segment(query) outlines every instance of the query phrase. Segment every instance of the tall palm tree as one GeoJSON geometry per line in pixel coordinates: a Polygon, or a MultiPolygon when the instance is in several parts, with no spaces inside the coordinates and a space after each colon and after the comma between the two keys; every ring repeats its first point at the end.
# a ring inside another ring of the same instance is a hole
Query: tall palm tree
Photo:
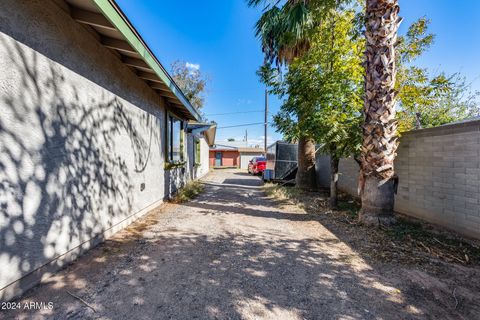
{"type": "MultiPolygon", "coordinates": [[[[255,27],[256,31],[256,36],[260,39],[266,62],[275,62],[278,66],[287,65],[307,51],[309,47],[309,40],[308,33],[311,29],[312,23],[311,10],[308,9],[309,1],[287,0],[281,7],[277,5],[281,1],[256,0],[248,0],[248,5],[253,6],[264,5],[264,12],[255,27]]],[[[315,142],[310,136],[301,134],[298,138],[298,169],[296,177],[296,185],[301,188],[306,189],[314,189],[316,184],[315,173],[315,142]]],[[[300,123],[302,120],[300,115],[298,115],[300,123]]]]}
{"type": "Polygon", "coordinates": [[[397,40],[397,32],[401,19],[398,15],[399,9],[398,0],[366,0],[366,39],[365,66],[366,71],[363,133],[363,140],[360,160],[361,164],[359,186],[362,202],[362,208],[360,212],[360,219],[363,223],[376,225],[380,224],[387,225],[394,222],[394,195],[397,180],[394,171],[393,164],[398,144],[397,139],[397,122],[395,118],[395,99],[396,93],[394,89],[396,76],[395,54],[395,47],[397,40]]]}
{"type": "MultiPolygon", "coordinates": [[[[395,54],[395,48],[398,28],[401,20],[398,16],[399,9],[398,0],[366,0],[366,16],[365,93],[362,153],[360,157],[361,167],[360,171],[359,188],[362,199],[362,208],[360,214],[360,220],[366,224],[390,224],[394,222],[394,195],[397,180],[394,173],[393,161],[396,155],[397,144],[397,123],[395,119],[395,95],[394,86],[396,77],[395,54]]],[[[264,5],[264,13],[257,24],[257,36],[261,39],[263,51],[268,59],[275,59],[279,62],[286,62],[308,49],[308,34],[312,29],[311,12],[315,10],[321,12],[336,7],[342,3],[348,3],[352,0],[287,0],[282,7],[277,7],[281,0],[246,0],[250,6],[264,5]]]]}

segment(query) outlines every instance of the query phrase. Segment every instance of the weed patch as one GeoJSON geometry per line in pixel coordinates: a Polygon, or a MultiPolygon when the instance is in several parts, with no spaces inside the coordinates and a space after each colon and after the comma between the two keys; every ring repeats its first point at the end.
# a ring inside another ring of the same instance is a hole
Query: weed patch
{"type": "Polygon", "coordinates": [[[437,264],[441,262],[456,263],[464,265],[480,265],[480,247],[477,241],[467,240],[456,234],[436,227],[425,222],[405,216],[397,215],[397,223],[389,228],[374,228],[358,224],[358,213],[361,206],[358,200],[344,194],[339,195],[338,210],[331,210],[328,206],[328,193],[306,192],[294,187],[271,184],[266,184],[264,188],[267,195],[276,200],[280,206],[288,205],[300,208],[312,219],[318,221],[328,228],[340,238],[362,254],[380,262],[393,262],[408,265],[415,264],[424,266],[437,264]]]}
{"type": "Polygon", "coordinates": [[[201,182],[197,180],[193,180],[193,181],[188,182],[183,188],[179,190],[175,196],[171,201],[171,202],[176,203],[183,203],[191,200],[194,198],[203,191],[204,187],[204,186],[201,182]]]}

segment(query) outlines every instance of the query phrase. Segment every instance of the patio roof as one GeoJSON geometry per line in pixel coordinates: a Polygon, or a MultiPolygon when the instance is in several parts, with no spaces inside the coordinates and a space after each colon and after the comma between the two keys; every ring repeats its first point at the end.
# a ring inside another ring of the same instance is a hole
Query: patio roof
{"type": "Polygon", "coordinates": [[[212,123],[208,123],[194,122],[192,121],[188,123],[187,128],[187,132],[189,132],[195,134],[203,133],[206,139],[208,144],[210,147],[214,145],[215,141],[216,131],[217,124],[213,122],[212,123]]]}

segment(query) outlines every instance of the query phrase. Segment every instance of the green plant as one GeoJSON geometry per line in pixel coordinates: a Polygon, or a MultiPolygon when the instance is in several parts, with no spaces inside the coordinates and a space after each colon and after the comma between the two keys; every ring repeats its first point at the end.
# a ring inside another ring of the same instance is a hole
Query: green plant
{"type": "MultiPolygon", "coordinates": [[[[316,27],[309,40],[309,50],[301,56],[294,59],[283,76],[269,64],[262,66],[258,72],[263,82],[272,88],[272,92],[277,94],[284,99],[279,113],[274,116],[274,124],[287,141],[298,141],[300,151],[302,136],[312,138],[320,147],[320,151],[331,156],[331,177],[330,204],[334,209],[337,205],[337,195],[338,163],[340,158],[358,154],[360,145],[361,135],[360,129],[363,85],[363,69],[361,65],[364,42],[362,38],[356,36],[358,27],[355,22],[357,17],[354,10],[330,10],[323,23],[316,27]]],[[[315,148],[313,148],[313,161],[315,160],[315,148]]]]}
{"type": "Polygon", "coordinates": [[[186,161],[182,161],[180,162],[165,162],[164,167],[165,170],[170,170],[172,169],[184,167],[186,163],[186,161]]]}
{"type": "Polygon", "coordinates": [[[180,189],[172,200],[172,202],[177,203],[183,203],[191,200],[201,193],[204,189],[204,184],[197,180],[192,180],[194,181],[189,181],[184,187],[180,189]]]}

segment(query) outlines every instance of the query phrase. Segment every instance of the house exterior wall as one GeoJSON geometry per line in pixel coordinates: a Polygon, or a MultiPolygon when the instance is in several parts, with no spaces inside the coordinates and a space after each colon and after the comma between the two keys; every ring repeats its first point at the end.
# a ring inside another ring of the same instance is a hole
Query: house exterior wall
{"type": "MultiPolygon", "coordinates": [[[[28,1],[4,0],[0,5],[0,158],[0,300],[6,300],[21,293],[65,264],[156,206],[186,179],[186,168],[164,171],[165,124],[165,105],[163,100],[112,53],[100,44],[93,34],[71,19],[62,7],[51,1],[32,0],[28,1]]],[[[208,162],[199,171],[204,172],[208,162]]]]}
{"type": "Polygon", "coordinates": [[[201,164],[197,169],[197,177],[195,178],[199,178],[204,176],[208,173],[210,169],[209,162],[209,146],[207,140],[203,137],[200,141],[201,145],[200,150],[201,148],[201,164]]]}
{"type": "Polygon", "coordinates": [[[202,177],[206,175],[209,171],[209,147],[207,141],[203,135],[198,135],[188,134],[187,141],[188,165],[189,171],[188,175],[190,179],[197,179],[202,177]],[[195,138],[200,142],[200,164],[195,163],[195,138]]]}
{"type": "MultiPolygon", "coordinates": [[[[238,167],[240,163],[240,157],[239,152],[235,150],[233,151],[227,150],[229,151],[219,151],[222,152],[222,167],[238,167]]],[[[210,150],[209,158],[209,162],[211,167],[215,167],[215,153],[218,152],[214,150],[210,150]]]]}
{"type": "Polygon", "coordinates": [[[215,151],[209,150],[209,165],[210,167],[214,167],[215,165],[215,151]]]}
{"type": "MultiPolygon", "coordinates": [[[[480,121],[468,122],[408,132],[402,135],[395,162],[395,171],[399,178],[398,192],[395,198],[395,211],[431,222],[470,237],[480,239],[480,121]]],[[[351,158],[341,160],[340,164],[339,189],[357,196],[358,172],[359,168],[357,163],[351,158]]],[[[325,161],[317,158],[317,165],[326,168],[325,161]]]]}

